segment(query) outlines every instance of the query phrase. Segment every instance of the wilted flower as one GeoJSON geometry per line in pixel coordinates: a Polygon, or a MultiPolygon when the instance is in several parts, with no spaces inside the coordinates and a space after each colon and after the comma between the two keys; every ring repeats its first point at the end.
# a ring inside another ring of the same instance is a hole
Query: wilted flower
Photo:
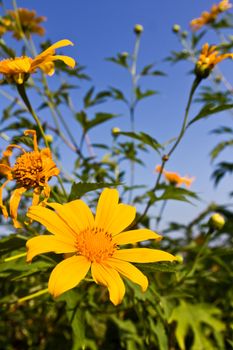
{"type": "Polygon", "coordinates": [[[186,187],[190,187],[192,183],[195,179],[194,177],[190,178],[191,177],[182,177],[177,173],[173,172],[169,172],[164,169],[159,165],[157,165],[155,169],[156,171],[157,172],[162,173],[167,181],[171,184],[177,186],[179,186],[185,183],[186,187]]]}
{"type": "Polygon", "coordinates": [[[41,193],[44,197],[41,203],[46,202],[50,195],[50,188],[48,184],[49,179],[53,176],[57,176],[59,174],[59,170],[54,162],[50,151],[47,147],[40,150],[38,148],[36,132],[33,130],[27,130],[23,133],[26,135],[33,135],[34,150],[30,152],[26,152],[21,146],[13,144],[9,145],[3,155],[4,162],[0,163],[0,174],[4,175],[7,179],[0,188],[0,208],[2,211],[5,218],[9,217],[6,207],[3,203],[2,198],[3,190],[10,181],[16,181],[16,188],[13,192],[10,199],[10,215],[16,228],[21,227],[17,219],[17,213],[20,200],[23,193],[33,188],[33,196],[32,205],[38,205],[41,193]],[[17,158],[15,163],[11,168],[9,158],[12,154],[14,148],[18,149],[23,153],[17,158]]]}
{"type": "Polygon", "coordinates": [[[37,34],[41,36],[45,35],[45,29],[39,24],[46,20],[46,17],[41,16],[37,17],[36,15],[36,11],[32,10],[28,10],[27,8],[19,8],[15,11],[16,10],[11,10],[7,11],[8,15],[11,20],[11,25],[9,29],[9,30],[13,32],[13,36],[17,39],[21,39],[22,37],[22,32],[26,37],[30,37],[31,34],[37,34]],[[20,22],[20,29],[18,23],[18,22],[20,22]]]}
{"type": "Polygon", "coordinates": [[[218,4],[214,4],[211,9],[210,12],[204,11],[199,18],[193,19],[190,23],[190,25],[193,31],[196,31],[202,28],[204,25],[212,23],[216,20],[219,14],[225,11],[226,11],[232,7],[232,4],[229,3],[229,0],[223,0],[218,4]]]}
{"type": "Polygon", "coordinates": [[[41,69],[44,72],[50,76],[53,75],[55,70],[54,65],[54,61],[59,60],[63,61],[67,65],[73,68],[75,65],[74,59],[68,56],[60,55],[55,55],[55,50],[58,48],[74,44],[70,41],[65,39],[55,43],[34,58],[26,56],[18,57],[7,59],[0,61],[0,73],[2,73],[9,82],[14,82],[17,84],[23,84],[27,80],[31,73],[34,73],[37,69],[41,69]]]}
{"type": "Polygon", "coordinates": [[[202,50],[195,67],[195,73],[199,78],[203,79],[208,77],[210,73],[217,64],[227,58],[233,58],[233,54],[231,53],[219,54],[219,51],[216,50],[217,46],[211,46],[210,47],[208,43],[206,43],[202,46],[202,50]]]}
{"type": "Polygon", "coordinates": [[[28,217],[43,224],[53,235],[46,235],[38,236],[28,240],[27,245],[27,261],[31,261],[36,255],[52,251],[58,253],[69,253],[68,257],[57,265],[51,273],[48,285],[49,292],[55,297],[77,286],[86,275],[90,269],[93,278],[96,283],[106,286],[109,291],[110,299],[114,305],[121,303],[125,293],[125,286],[120,275],[124,276],[140,286],[144,292],[148,286],[148,281],[146,276],[130,262],[145,263],[161,261],[173,261],[177,259],[174,256],[164,251],[146,248],[135,248],[119,249],[119,246],[143,241],[151,239],[156,240],[162,239],[158,234],[148,229],[140,229],[128,231],[124,231],[134,220],[136,213],[136,209],[132,206],[118,203],[119,199],[118,191],[114,189],[104,189],[99,199],[96,212],[95,219],[90,209],[82,200],[75,200],[63,205],[56,203],[50,203],[48,204],[53,210],[39,206],[32,206],[29,210],[28,217]]]}

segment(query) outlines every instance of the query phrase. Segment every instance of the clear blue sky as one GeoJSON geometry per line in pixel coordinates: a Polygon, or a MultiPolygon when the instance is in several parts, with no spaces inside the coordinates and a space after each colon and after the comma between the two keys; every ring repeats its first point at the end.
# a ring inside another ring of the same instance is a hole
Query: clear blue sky
{"type": "MultiPolygon", "coordinates": [[[[36,10],[39,15],[43,15],[47,17],[45,25],[47,35],[53,42],[65,38],[69,39],[75,43],[74,47],[63,49],[65,53],[74,57],[78,63],[87,67],[87,72],[93,79],[93,83],[99,89],[105,89],[110,85],[121,88],[127,92],[130,87],[129,77],[121,68],[105,61],[104,58],[115,55],[117,52],[132,51],[134,40],[133,28],[136,23],[143,24],[144,30],[139,57],[139,67],[152,62],[156,62],[156,68],[164,71],[169,75],[164,78],[146,78],[143,82],[144,87],[159,90],[160,94],[144,100],[139,107],[136,113],[136,130],[148,132],[159,141],[163,142],[178,134],[182,121],[185,105],[193,77],[186,73],[193,68],[191,64],[183,63],[173,66],[163,60],[173,50],[180,50],[180,45],[171,29],[174,23],[179,23],[184,30],[188,28],[189,20],[199,16],[202,11],[207,10],[212,6],[213,2],[209,0],[170,0],[166,1],[152,0],[102,0],[96,1],[92,0],[40,1],[18,0],[18,6],[36,10]]],[[[226,177],[217,189],[213,189],[213,184],[210,180],[210,176],[213,169],[210,165],[209,152],[220,139],[209,135],[209,131],[220,125],[233,123],[228,113],[223,113],[196,124],[191,128],[168,164],[167,169],[186,175],[196,176],[196,180],[192,189],[198,192],[204,202],[197,203],[197,207],[177,202],[170,202],[166,212],[166,220],[171,221],[178,220],[185,222],[194,217],[210,201],[221,203],[228,201],[227,195],[232,184],[232,178],[226,177]]],[[[90,136],[93,142],[100,142],[106,137],[110,139],[110,131],[112,126],[119,126],[122,130],[129,131],[129,119],[123,106],[117,103],[107,104],[106,109],[114,113],[122,113],[122,117],[112,123],[106,124],[104,130],[100,127],[90,136]]],[[[143,179],[148,183],[153,184],[155,178],[153,171],[155,165],[159,163],[159,158],[153,154],[149,154],[146,158],[147,169],[138,168],[138,177],[143,179]]],[[[76,107],[78,110],[82,97],[91,83],[84,83],[77,92],[75,100],[76,107]]],[[[194,105],[190,116],[194,116],[194,112],[200,109],[194,105]]],[[[215,43],[215,38],[210,35],[210,42],[215,43]]],[[[52,77],[49,81],[52,87],[54,82],[52,77]]],[[[42,39],[35,37],[36,44],[42,39]]],[[[9,7],[11,2],[5,1],[9,7]]],[[[229,72],[233,71],[229,64],[229,72]]],[[[229,73],[228,79],[233,75],[229,73]]]]}

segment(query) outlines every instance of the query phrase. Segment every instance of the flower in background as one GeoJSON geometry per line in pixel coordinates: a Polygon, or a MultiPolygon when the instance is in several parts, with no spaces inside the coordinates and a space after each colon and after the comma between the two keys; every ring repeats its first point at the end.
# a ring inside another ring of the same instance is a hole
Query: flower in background
{"type": "Polygon", "coordinates": [[[15,11],[16,10],[11,10],[7,11],[8,15],[8,17],[11,21],[11,25],[9,29],[9,30],[13,32],[13,37],[14,37],[19,40],[24,35],[28,38],[29,38],[31,34],[37,34],[41,36],[45,35],[45,29],[39,24],[46,20],[46,17],[41,16],[37,17],[36,15],[36,11],[32,10],[29,10],[25,8],[19,8],[15,11]]]}
{"type": "Polygon", "coordinates": [[[179,186],[183,184],[187,187],[190,187],[192,183],[195,179],[194,177],[190,178],[191,177],[182,177],[177,173],[173,172],[169,172],[164,169],[159,165],[157,165],[155,169],[156,172],[162,173],[167,181],[171,184],[177,186],[179,186]]]}
{"type": "Polygon", "coordinates": [[[50,195],[50,188],[48,184],[49,179],[53,176],[57,176],[59,174],[59,170],[54,162],[50,151],[47,147],[40,150],[38,148],[36,132],[33,130],[27,130],[23,133],[26,135],[33,135],[34,150],[30,152],[26,152],[21,146],[13,144],[8,146],[6,150],[3,153],[2,163],[0,163],[0,174],[8,178],[2,185],[0,189],[0,207],[6,219],[8,216],[8,212],[5,205],[3,205],[2,195],[4,187],[11,181],[16,181],[16,188],[13,192],[10,199],[10,215],[12,218],[14,226],[18,228],[21,226],[17,219],[17,213],[20,200],[23,193],[33,188],[33,197],[32,204],[37,205],[40,201],[40,195],[42,194],[44,198],[41,204],[45,204],[50,195]],[[19,149],[22,153],[22,155],[18,156],[15,163],[11,168],[9,158],[12,154],[14,148],[19,149]]]}
{"type": "Polygon", "coordinates": [[[49,292],[55,297],[77,286],[90,270],[95,283],[108,287],[111,302],[115,305],[121,303],[125,293],[125,286],[121,277],[122,276],[141,286],[142,291],[146,291],[148,284],[147,277],[130,262],[147,263],[162,261],[172,261],[177,260],[174,256],[164,251],[146,248],[135,248],[119,249],[119,246],[151,239],[160,240],[161,236],[148,229],[140,229],[122,232],[133,222],[137,210],[132,206],[118,203],[119,199],[118,191],[114,189],[104,189],[99,199],[95,219],[90,209],[82,200],[75,200],[65,204],[52,203],[48,204],[53,210],[39,206],[33,206],[29,209],[27,217],[42,224],[53,234],[37,236],[27,241],[27,261],[29,262],[37,255],[52,251],[58,253],[68,253],[68,257],[58,264],[51,273],[48,285],[49,292]]]}
{"type": "Polygon", "coordinates": [[[6,32],[8,31],[11,25],[11,23],[10,19],[4,17],[0,17],[0,37],[2,37],[5,33],[6,32]]]}
{"type": "Polygon", "coordinates": [[[214,23],[220,13],[226,11],[232,7],[232,4],[229,3],[229,0],[223,0],[218,4],[214,4],[211,9],[210,12],[204,11],[199,18],[193,19],[190,23],[190,25],[193,31],[196,31],[200,29],[204,26],[211,23],[214,23]]]}
{"type": "Polygon", "coordinates": [[[208,43],[206,43],[202,46],[202,50],[198,59],[196,63],[195,69],[195,73],[199,78],[203,79],[208,77],[210,73],[217,64],[222,61],[228,58],[233,58],[233,54],[231,53],[219,54],[219,51],[216,50],[217,46],[211,46],[210,47],[208,43]]]}
{"type": "Polygon", "coordinates": [[[67,65],[72,68],[75,66],[75,60],[69,56],[59,55],[55,55],[55,50],[58,48],[74,44],[70,41],[65,39],[55,43],[34,58],[26,56],[18,57],[7,59],[0,61],[0,71],[10,83],[14,82],[17,84],[22,84],[29,78],[30,74],[35,72],[38,69],[40,69],[51,77],[54,73],[55,69],[54,65],[54,61],[59,60],[63,61],[67,65]]]}

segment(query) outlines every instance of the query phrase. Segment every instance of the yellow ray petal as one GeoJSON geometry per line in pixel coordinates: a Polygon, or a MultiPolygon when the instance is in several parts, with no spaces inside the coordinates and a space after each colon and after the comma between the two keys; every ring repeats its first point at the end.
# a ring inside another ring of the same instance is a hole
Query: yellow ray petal
{"type": "Polygon", "coordinates": [[[113,258],[114,258],[130,262],[145,263],[155,262],[162,261],[173,261],[177,260],[176,257],[169,253],[159,250],[152,249],[146,248],[133,248],[131,249],[124,249],[118,250],[113,254],[113,258]]]}
{"type": "Polygon", "coordinates": [[[49,292],[55,297],[57,297],[63,293],[75,287],[86,275],[92,263],[82,256],[72,256],[72,257],[65,259],[54,268],[50,276],[48,287],[49,292]]]}
{"type": "Polygon", "coordinates": [[[71,229],[55,212],[47,208],[45,208],[41,206],[31,206],[28,211],[27,216],[31,219],[37,221],[46,227],[48,231],[49,231],[58,237],[60,237],[68,242],[72,243],[76,238],[76,233],[73,231],[71,229]]]}
{"type": "Polygon", "coordinates": [[[10,199],[10,216],[12,217],[13,223],[15,228],[20,228],[21,226],[17,219],[17,214],[18,208],[21,198],[22,194],[27,190],[25,189],[27,188],[21,187],[13,191],[13,192],[10,199]]]}
{"type": "Polygon", "coordinates": [[[138,229],[136,230],[126,231],[116,235],[113,238],[113,242],[117,244],[117,245],[121,245],[125,244],[134,243],[151,239],[159,240],[163,239],[161,238],[163,237],[154,232],[148,229],[138,229]]]}
{"type": "Polygon", "coordinates": [[[32,238],[27,241],[26,246],[28,250],[27,253],[27,262],[31,261],[36,255],[45,253],[50,252],[54,252],[58,254],[63,253],[68,253],[75,252],[76,248],[74,244],[68,243],[65,241],[60,240],[56,238],[56,236],[45,235],[43,236],[37,236],[32,238]]]}
{"type": "Polygon", "coordinates": [[[143,292],[145,292],[148,286],[148,280],[146,276],[137,268],[131,264],[127,262],[112,258],[108,258],[108,263],[112,268],[116,269],[119,273],[123,275],[129,279],[133,282],[141,286],[143,292]]]}
{"type": "Polygon", "coordinates": [[[3,204],[3,200],[2,195],[3,197],[3,191],[6,186],[11,180],[9,179],[10,180],[6,180],[2,185],[0,188],[0,208],[2,211],[4,217],[7,218],[8,218],[8,214],[6,206],[3,204]]]}
{"type": "Polygon", "coordinates": [[[119,274],[116,270],[102,264],[94,263],[93,263],[91,267],[92,276],[96,283],[101,284],[107,287],[109,291],[109,295],[111,302],[115,305],[116,305],[120,304],[124,296],[125,292],[125,287],[123,282],[119,274]]]}
{"type": "Polygon", "coordinates": [[[112,234],[113,236],[124,230],[126,228],[132,223],[135,218],[136,214],[136,208],[132,206],[124,204],[120,203],[122,204],[118,204],[116,208],[110,221],[108,226],[106,226],[106,230],[112,234]]]}
{"type": "Polygon", "coordinates": [[[105,188],[102,192],[99,198],[96,211],[95,224],[96,226],[104,228],[108,227],[112,220],[112,218],[118,205],[119,197],[118,191],[115,189],[111,189],[105,188]]]}
{"type": "Polygon", "coordinates": [[[68,226],[70,226],[73,231],[77,233],[87,228],[92,228],[94,225],[94,218],[92,213],[89,207],[81,200],[74,200],[63,205],[56,203],[49,203],[48,205],[52,207],[62,219],[63,220],[65,221],[68,226]]]}
{"type": "Polygon", "coordinates": [[[45,50],[42,52],[37,56],[36,55],[36,59],[38,56],[50,54],[50,53],[55,51],[58,48],[67,46],[71,45],[71,46],[75,45],[69,40],[65,39],[58,41],[57,42],[53,44],[45,50]]]}
{"type": "Polygon", "coordinates": [[[74,67],[76,63],[74,59],[68,56],[60,55],[55,55],[50,58],[54,61],[56,60],[60,60],[62,61],[67,65],[72,68],[74,68],[74,67]]]}

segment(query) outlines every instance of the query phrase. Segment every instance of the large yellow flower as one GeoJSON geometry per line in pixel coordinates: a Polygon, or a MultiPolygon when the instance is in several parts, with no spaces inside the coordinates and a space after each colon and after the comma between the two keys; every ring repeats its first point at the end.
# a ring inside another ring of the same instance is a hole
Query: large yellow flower
{"type": "Polygon", "coordinates": [[[196,75],[200,78],[203,79],[208,77],[210,73],[217,64],[222,61],[228,58],[233,58],[233,54],[231,53],[219,54],[219,51],[216,50],[217,46],[211,46],[210,47],[208,43],[206,43],[202,46],[202,50],[198,59],[196,63],[195,70],[196,75]]]}
{"type": "Polygon", "coordinates": [[[174,172],[170,172],[165,170],[164,168],[163,171],[160,165],[157,165],[155,169],[156,171],[157,172],[162,173],[167,181],[171,184],[177,186],[181,186],[179,185],[185,184],[186,187],[190,187],[192,183],[195,179],[194,177],[191,178],[187,176],[181,177],[178,173],[174,172]]]}
{"type": "Polygon", "coordinates": [[[27,9],[28,8],[19,8],[15,11],[16,10],[11,10],[7,11],[8,15],[11,20],[11,25],[8,29],[13,32],[13,36],[17,39],[21,39],[22,38],[22,34],[20,30],[21,29],[26,37],[30,37],[30,35],[34,33],[43,36],[45,32],[44,28],[39,24],[47,19],[45,17],[41,16],[36,17],[36,11],[27,9]],[[18,22],[19,20],[21,28],[19,30],[18,22]]]}
{"type": "Polygon", "coordinates": [[[54,61],[59,60],[63,61],[67,65],[73,68],[75,65],[75,60],[69,56],[59,55],[55,55],[55,50],[58,48],[74,44],[70,41],[65,39],[60,41],[59,41],[52,45],[33,59],[33,58],[26,56],[18,57],[7,59],[0,61],[0,73],[2,73],[9,82],[15,82],[18,84],[23,84],[28,78],[30,74],[35,72],[38,69],[40,69],[50,76],[54,74],[54,61]]]}
{"type": "Polygon", "coordinates": [[[226,11],[232,7],[232,4],[229,3],[229,0],[223,0],[218,4],[214,4],[211,9],[210,12],[204,11],[199,18],[197,18],[193,19],[190,23],[190,25],[193,31],[196,31],[200,29],[204,26],[208,24],[213,23],[217,18],[219,14],[225,11],[226,11]]]}
{"type": "Polygon", "coordinates": [[[17,187],[13,192],[10,199],[10,216],[11,216],[15,227],[18,228],[21,226],[17,219],[17,213],[20,200],[23,193],[29,189],[33,189],[33,197],[32,204],[37,205],[40,200],[40,195],[43,194],[44,200],[40,203],[45,203],[50,195],[50,188],[48,184],[49,179],[53,176],[57,176],[59,174],[59,170],[53,160],[50,150],[46,148],[40,150],[38,149],[36,133],[34,130],[27,130],[23,133],[26,135],[33,135],[34,147],[34,151],[30,152],[26,152],[21,146],[12,144],[7,147],[6,151],[3,152],[3,157],[0,164],[0,174],[8,178],[2,185],[0,189],[0,208],[2,211],[5,218],[8,218],[8,212],[2,200],[3,190],[9,182],[15,180],[17,187]],[[9,158],[12,154],[13,148],[19,149],[22,153],[22,155],[18,156],[15,163],[11,168],[9,158]]]}
{"type": "Polygon", "coordinates": [[[137,211],[134,207],[124,204],[119,204],[119,195],[117,190],[113,189],[105,189],[100,196],[97,207],[95,219],[90,209],[82,200],[75,200],[63,205],[56,203],[50,203],[48,204],[53,210],[39,206],[32,206],[27,215],[30,218],[43,224],[52,234],[39,236],[29,239],[27,243],[27,261],[30,262],[36,255],[52,251],[58,253],[70,253],[72,256],[65,259],[57,265],[51,273],[48,285],[49,292],[55,297],[78,285],[81,280],[84,279],[90,268],[93,279],[96,283],[106,286],[109,291],[110,299],[114,305],[120,304],[125,293],[125,287],[120,275],[129,279],[135,283],[141,286],[143,292],[148,288],[148,281],[146,276],[130,262],[143,263],[165,261],[173,261],[177,259],[174,256],[164,251],[146,248],[135,248],[119,249],[119,246],[138,242],[151,239],[160,240],[161,236],[148,229],[140,229],[121,232],[131,224],[135,217],[137,211]]]}

